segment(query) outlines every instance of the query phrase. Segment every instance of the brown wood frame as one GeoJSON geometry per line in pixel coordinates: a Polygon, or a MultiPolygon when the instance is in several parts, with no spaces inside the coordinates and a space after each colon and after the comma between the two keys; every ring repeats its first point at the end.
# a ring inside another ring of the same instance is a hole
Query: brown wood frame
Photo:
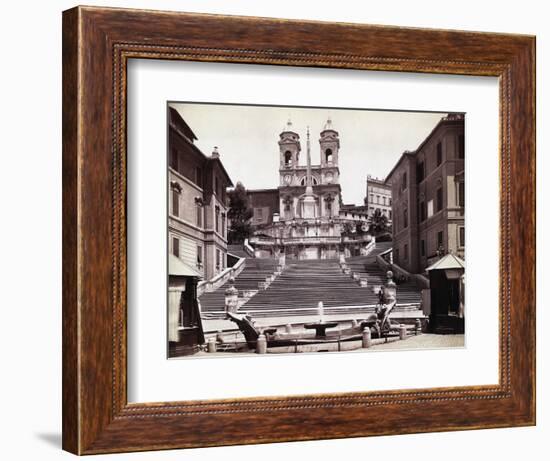
{"type": "Polygon", "coordinates": [[[535,38],[531,36],[418,29],[364,25],[86,7],[79,7],[63,12],[63,449],[83,454],[423,432],[530,425],[535,424],[535,38]],[[501,246],[500,275],[500,381],[498,385],[283,397],[128,404],[126,397],[126,224],[125,220],[126,64],[132,58],[206,61],[494,76],[500,81],[501,246]]]}

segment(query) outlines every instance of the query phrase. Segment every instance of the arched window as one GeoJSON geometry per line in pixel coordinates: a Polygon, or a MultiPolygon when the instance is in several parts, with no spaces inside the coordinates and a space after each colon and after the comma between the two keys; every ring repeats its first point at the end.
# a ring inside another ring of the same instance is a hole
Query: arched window
{"type": "Polygon", "coordinates": [[[331,149],[329,147],[327,150],[326,148],[325,154],[326,158],[326,162],[328,163],[332,162],[333,158],[333,154],[331,149]]]}
{"type": "Polygon", "coordinates": [[[292,155],[290,151],[286,151],[284,155],[284,158],[285,166],[290,166],[292,162],[292,155]]]}

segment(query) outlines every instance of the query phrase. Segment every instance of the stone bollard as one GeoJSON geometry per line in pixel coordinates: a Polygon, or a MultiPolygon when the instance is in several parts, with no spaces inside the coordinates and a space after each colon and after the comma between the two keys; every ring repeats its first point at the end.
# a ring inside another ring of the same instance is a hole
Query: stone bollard
{"type": "Polygon", "coordinates": [[[212,337],[208,339],[207,345],[207,349],[209,353],[215,353],[216,351],[216,339],[212,337]]]}
{"type": "Polygon", "coordinates": [[[358,321],[355,319],[353,319],[352,322],[352,327],[357,327],[358,325],[358,321]]]}
{"type": "Polygon", "coordinates": [[[372,344],[371,333],[371,331],[369,327],[365,327],[362,334],[362,348],[370,348],[372,344]]]}
{"type": "Polygon", "coordinates": [[[216,334],[216,342],[223,343],[223,332],[220,330],[218,330],[216,334]]]}
{"type": "Polygon", "coordinates": [[[267,341],[265,336],[262,332],[258,337],[256,345],[256,351],[254,351],[258,354],[266,354],[267,350],[267,341]]]}
{"type": "Polygon", "coordinates": [[[401,324],[399,328],[399,336],[400,340],[402,340],[406,339],[407,334],[407,330],[405,325],[403,324],[401,324]]]}
{"type": "Polygon", "coordinates": [[[422,325],[420,319],[416,319],[415,324],[415,335],[423,334],[422,333],[422,325]]]}
{"type": "Polygon", "coordinates": [[[292,333],[292,326],[291,324],[287,324],[285,327],[285,332],[288,333],[292,333]]]}

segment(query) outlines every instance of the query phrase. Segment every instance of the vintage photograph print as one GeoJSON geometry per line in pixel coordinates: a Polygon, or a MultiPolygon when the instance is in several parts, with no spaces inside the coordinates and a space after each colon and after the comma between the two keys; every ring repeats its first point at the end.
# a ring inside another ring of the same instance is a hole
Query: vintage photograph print
{"type": "Polygon", "coordinates": [[[186,102],[167,103],[167,198],[168,303],[167,348],[169,358],[277,354],[450,348],[464,347],[465,317],[465,114],[337,108],[245,105],[186,102]]]}

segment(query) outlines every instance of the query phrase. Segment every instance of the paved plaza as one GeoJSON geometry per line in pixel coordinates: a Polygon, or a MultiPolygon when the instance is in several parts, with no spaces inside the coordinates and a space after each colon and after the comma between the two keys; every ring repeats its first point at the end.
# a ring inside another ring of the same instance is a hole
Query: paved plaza
{"type": "Polygon", "coordinates": [[[372,346],[372,350],[401,350],[405,349],[409,350],[420,349],[427,349],[450,348],[464,347],[465,343],[464,339],[464,335],[448,335],[426,334],[415,336],[411,336],[404,340],[393,340],[386,342],[388,343],[381,342],[372,346]]]}

